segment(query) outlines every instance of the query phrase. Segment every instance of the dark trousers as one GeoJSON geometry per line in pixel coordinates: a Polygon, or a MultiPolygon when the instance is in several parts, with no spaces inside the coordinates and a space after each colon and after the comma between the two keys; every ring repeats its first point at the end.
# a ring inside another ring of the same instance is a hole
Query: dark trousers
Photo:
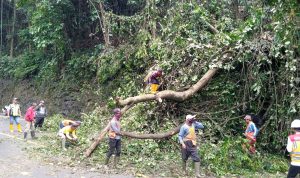
{"type": "Polygon", "coordinates": [[[192,141],[185,141],[186,149],[183,149],[182,147],[181,151],[182,155],[182,159],[183,161],[187,161],[190,156],[191,156],[192,160],[195,162],[200,162],[200,159],[198,153],[197,146],[193,145],[192,141]]]}
{"type": "Polygon", "coordinates": [[[59,129],[62,129],[64,126],[62,122],[59,124],[59,129]]]}
{"type": "Polygon", "coordinates": [[[288,173],[287,178],[295,178],[297,175],[298,174],[300,173],[300,166],[296,166],[290,165],[290,167],[288,173]]]}
{"type": "Polygon", "coordinates": [[[38,117],[38,119],[37,117],[34,125],[36,129],[38,127],[42,127],[42,126],[44,122],[44,117],[38,117]]]}
{"type": "Polygon", "coordinates": [[[121,139],[115,139],[109,138],[109,150],[107,154],[108,159],[110,156],[111,158],[111,156],[115,151],[116,156],[118,156],[119,157],[121,153],[121,139]]]}

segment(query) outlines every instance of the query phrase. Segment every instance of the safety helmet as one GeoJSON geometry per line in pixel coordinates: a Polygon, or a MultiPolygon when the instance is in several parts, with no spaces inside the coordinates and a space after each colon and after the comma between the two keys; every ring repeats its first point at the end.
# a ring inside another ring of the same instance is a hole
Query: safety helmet
{"type": "Polygon", "coordinates": [[[300,128],[300,120],[299,119],[295,119],[291,124],[291,128],[300,128]]]}
{"type": "Polygon", "coordinates": [[[71,124],[71,127],[77,127],[81,124],[79,124],[75,122],[76,123],[71,124]]]}
{"type": "Polygon", "coordinates": [[[244,118],[244,120],[250,119],[251,121],[252,119],[251,115],[246,115],[244,118]]]}
{"type": "Polygon", "coordinates": [[[196,115],[187,115],[186,117],[186,121],[191,121],[195,119],[196,115]]]}
{"type": "Polygon", "coordinates": [[[80,121],[75,121],[76,124],[81,125],[83,123],[80,121]]]}
{"type": "Polygon", "coordinates": [[[121,113],[121,109],[119,108],[115,108],[113,111],[114,114],[120,114],[121,113]]]}

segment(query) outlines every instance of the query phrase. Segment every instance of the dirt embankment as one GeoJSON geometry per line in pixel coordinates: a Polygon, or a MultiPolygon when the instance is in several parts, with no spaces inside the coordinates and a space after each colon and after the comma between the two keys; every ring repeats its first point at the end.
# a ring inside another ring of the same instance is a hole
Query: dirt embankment
{"type": "Polygon", "coordinates": [[[41,100],[45,100],[48,110],[50,114],[61,113],[65,113],[72,116],[79,116],[81,112],[89,111],[94,109],[94,103],[96,103],[95,96],[92,91],[81,91],[79,85],[77,89],[64,88],[55,83],[48,88],[44,88],[40,86],[35,85],[33,81],[29,80],[25,80],[19,81],[4,79],[0,79],[0,107],[3,108],[4,106],[9,104],[14,97],[20,98],[21,108],[24,114],[27,107],[28,108],[31,102],[38,102],[41,100]]]}

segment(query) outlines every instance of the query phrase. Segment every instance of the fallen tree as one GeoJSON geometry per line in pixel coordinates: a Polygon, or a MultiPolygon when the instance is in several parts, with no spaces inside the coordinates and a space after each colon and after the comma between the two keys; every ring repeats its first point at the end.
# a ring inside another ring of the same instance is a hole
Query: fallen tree
{"type": "MultiPolygon", "coordinates": [[[[159,92],[155,95],[154,94],[150,94],[142,95],[134,97],[130,97],[124,100],[117,100],[118,104],[122,106],[124,106],[122,110],[122,113],[124,113],[135,104],[141,102],[143,102],[156,99],[156,95],[163,99],[168,99],[178,101],[183,101],[195,94],[198,91],[203,88],[216,73],[217,72],[219,68],[213,68],[206,72],[206,73],[195,85],[191,87],[187,90],[182,92],[178,92],[170,90],[167,90],[159,92]]],[[[139,134],[128,132],[121,132],[124,136],[141,139],[160,139],[169,137],[174,135],[178,133],[179,131],[179,127],[176,127],[176,128],[168,132],[159,134],[139,134]]],[[[103,138],[104,136],[107,132],[109,128],[109,123],[100,133],[98,137],[86,151],[85,154],[86,157],[89,157],[93,151],[97,146],[103,138]]]]}
{"type": "MultiPolygon", "coordinates": [[[[216,74],[219,69],[217,66],[208,70],[198,82],[187,90],[179,92],[178,91],[166,90],[159,92],[155,94],[148,94],[131,97],[123,100],[120,98],[116,98],[116,101],[119,106],[123,106],[122,113],[125,113],[129,109],[135,104],[142,102],[150,101],[155,100],[158,98],[176,101],[183,101],[189,98],[204,87],[212,78],[216,74]]],[[[153,134],[144,134],[128,132],[121,132],[122,135],[133,138],[142,139],[161,139],[169,137],[174,135],[179,132],[180,126],[179,126],[165,133],[153,134]]],[[[109,128],[109,123],[100,133],[98,137],[85,152],[85,156],[88,158],[103,138],[107,132],[109,128]]],[[[221,64],[227,59],[227,53],[231,53],[233,51],[225,51],[219,55],[220,61],[221,64]]],[[[220,32],[211,25],[207,21],[206,24],[211,32],[215,34],[220,32]]]]}
{"type": "Polygon", "coordinates": [[[131,138],[142,139],[161,139],[171,137],[179,132],[180,128],[181,125],[169,131],[164,133],[150,134],[145,134],[129,132],[121,131],[122,136],[126,136],[131,138]]]}
{"type": "Polygon", "coordinates": [[[179,92],[170,90],[166,90],[159,92],[155,94],[149,94],[141,95],[133,97],[130,97],[124,100],[123,100],[119,98],[116,99],[118,105],[123,106],[130,105],[134,104],[151,100],[156,100],[158,97],[162,99],[167,99],[175,101],[183,101],[191,97],[192,96],[206,85],[209,81],[216,73],[218,70],[218,68],[213,68],[206,72],[204,76],[194,85],[187,90],[185,91],[179,92]]]}
{"type": "Polygon", "coordinates": [[[108,123],[106,127],[102,130],[98,136],[88,149],[87,149],[85,153],[84,153],[86,157],[90,156],[91,154],[96,148],[103,139],[107,132],[108,132],[110,125],[110,123],[108,123]]]}

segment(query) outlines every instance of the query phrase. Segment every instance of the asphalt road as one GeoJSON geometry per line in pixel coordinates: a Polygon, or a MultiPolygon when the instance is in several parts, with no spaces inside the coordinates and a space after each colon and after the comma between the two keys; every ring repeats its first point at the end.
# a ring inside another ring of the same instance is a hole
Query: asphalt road
{"type": "MultiPolygon", "coordinates": [[[[73,168],[69,168],[55,164],[51,164],[45,163],[43,161],[30,158],[30,155],[26,151],[27,146],[30,142],[30,144],[38,144],[33,140],[29,139],[26,143],[23,139],[23,133],[18,133],[15,125],[15,132],[10,134],[9,129],[9,119],[2,116],[0,116],[0,177],[3,178],[130,178],[133,176],[123,175],[108,175],[100,173],[90,168],[82,169],[73,168]]],[[[21,124],[24,128],[25,123],[24,120],[21,120],[21,124]]]]}

